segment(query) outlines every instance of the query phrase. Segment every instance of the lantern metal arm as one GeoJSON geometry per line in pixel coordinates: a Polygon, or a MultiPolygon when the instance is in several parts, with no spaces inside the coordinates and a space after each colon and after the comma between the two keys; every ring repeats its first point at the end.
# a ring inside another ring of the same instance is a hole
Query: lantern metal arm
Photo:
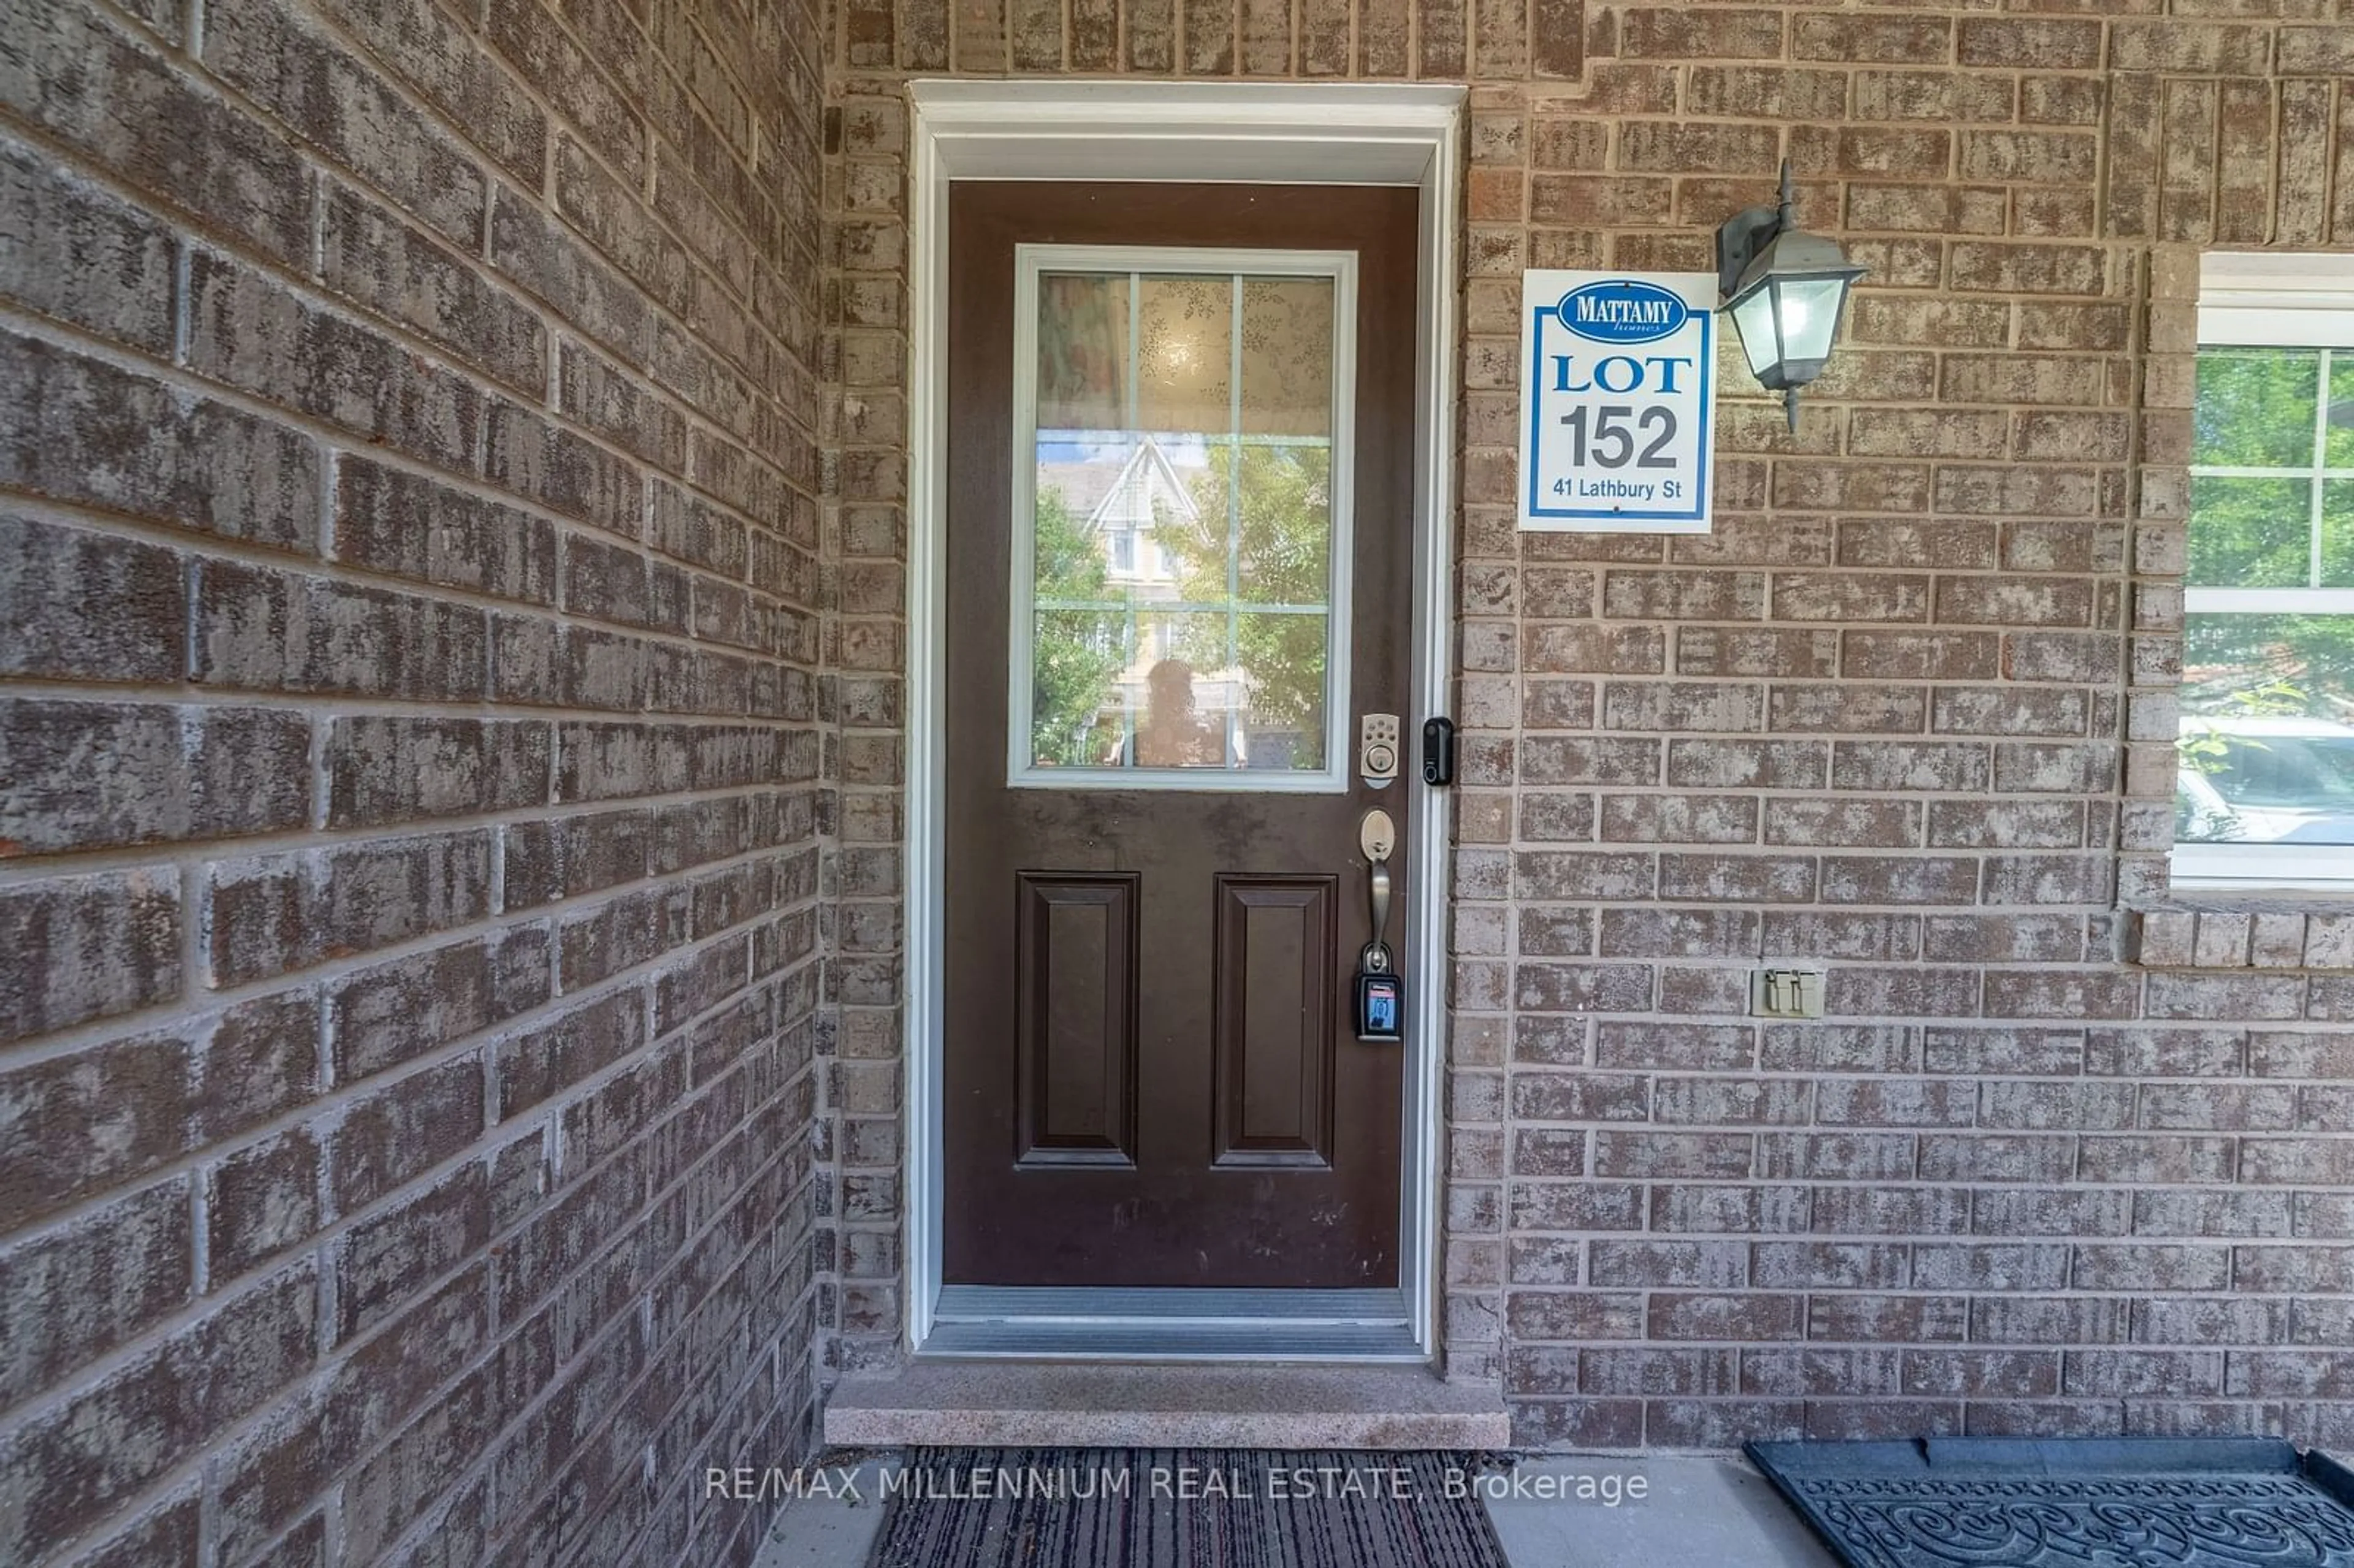
{"type": "Polygon", "coordinates": [[[1869,270],[1850,262],[1834,241],[1797,228],[1793,213],[1794,191],[1787,160],[1781,166],[1778,206],[1745,208],[1720,227],[1716,236],[1721,311],[1731,315],[1753,371],[1766,388],[1783,392],[1789,429],[1796,430],[1798,389],[1817,378],[1826,362],[1850,286],[1869,270]],[[1807,284],[1809,297],[1831,284],[1831,301],[1820,344],[1802,345],[1813,352],[1796,352],[1787,336],[1794,323],[1805,322],[1810,304],[1791,305],[1807,284]],[[1773,342],[1751,342],[1756,313],[1744,309],[1761,291],[1766,293],[1773,342]]]}

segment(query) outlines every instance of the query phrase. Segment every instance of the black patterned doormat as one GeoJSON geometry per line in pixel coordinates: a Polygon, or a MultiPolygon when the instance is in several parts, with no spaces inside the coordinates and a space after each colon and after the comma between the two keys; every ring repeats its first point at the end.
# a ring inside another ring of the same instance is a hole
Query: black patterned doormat
{"type": "Polygon", "coordinates": [[[1276,1452],[1261,1450],[1034,1448],[909,1450],[889,1490],[888,1511],[869,1560],[871,1568],[1507,1568],[1500,1546],[1470,1478],[1482,1456],[1447,1453],[1276,1452]]]}
{"type": "Polygon", "coordinates": [[[2271,1439],[2038,1439],[1956,1438],[1903,1442],[1753,1442],[1744,1450],[1849,1568],[2354,1568],[2354,1473],[2327,1456],[2271,1439]]]}

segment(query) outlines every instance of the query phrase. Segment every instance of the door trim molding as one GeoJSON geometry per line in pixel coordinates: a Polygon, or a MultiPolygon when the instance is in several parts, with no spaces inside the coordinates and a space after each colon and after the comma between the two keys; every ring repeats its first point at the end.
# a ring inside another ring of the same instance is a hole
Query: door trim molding
{"type": "MultiPolygon", "coordinates": [[[[935,1329],[942,1274],[945,567],[947,201],[954,179],[1066,179],[1410,185],[1419,188],[1412,664],[1413,721],[1450,711],[1456,352],[1465,88],[1458,86],[1271,83],[924,80],[910,82],[908,565],[905,1035],[906,1342],[919,1351],[935,1329]]],[[[1426,1356],[1437,1355],[1440,1318],[1439,1213],[1444,1160],[1446,874],[1451,799],[1405,767],[1400,779],[1411,795],[1405,969],[1414,979],[1405,1076],[1400,1273],[1412,1337],[1426,1356]]]]}

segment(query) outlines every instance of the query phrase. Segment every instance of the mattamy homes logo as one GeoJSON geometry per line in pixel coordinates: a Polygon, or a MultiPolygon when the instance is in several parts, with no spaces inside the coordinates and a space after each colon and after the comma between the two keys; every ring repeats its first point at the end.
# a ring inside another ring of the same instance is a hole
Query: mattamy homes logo
{"type": "Polygon", "coordinates": [[[1632,345],[1657,341],[1679,330],[1691,313],[1682,299],[1667,290],[1641,281],[1622,280],[1589,283],[1564,294],[1554,309],[1559,321],[1572,332],[1592,341],[1617,345],[1632,345]]]}

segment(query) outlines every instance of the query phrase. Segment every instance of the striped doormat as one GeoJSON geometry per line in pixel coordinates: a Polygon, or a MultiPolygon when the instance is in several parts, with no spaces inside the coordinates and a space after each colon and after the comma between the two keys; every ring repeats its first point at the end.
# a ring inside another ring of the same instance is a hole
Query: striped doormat
{"type": "Polygon", "coordinates": [[[1033,1448],[912,1449],[883,1482],[889,1510],[870,1558],[870,1568],[1507,1568],[1497,1537],[1472,1484],[1483,1456],[1453,1453],[1278,1452],[1260,1450],[1033,1448]]]}

